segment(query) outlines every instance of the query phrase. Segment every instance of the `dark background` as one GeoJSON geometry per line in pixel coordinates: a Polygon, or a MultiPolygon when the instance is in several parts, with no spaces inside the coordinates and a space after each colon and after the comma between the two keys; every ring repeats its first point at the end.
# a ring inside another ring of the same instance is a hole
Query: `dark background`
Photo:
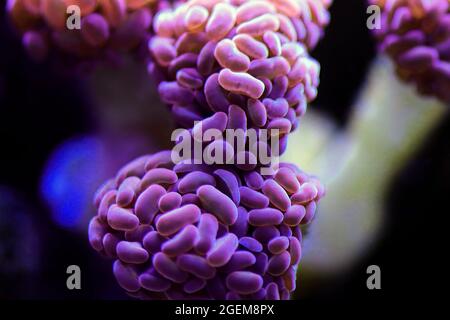
{"type": "MultiPolygon", "coordinates": [[[[24,221],[21,217],[2,217],[0,224],[0,259],[5,257],[20,262],[25,253],[19,242],[27,240],[41,256],[41,264],[25,272],[19,267],[4,271],[0,262],[0,299],[58,299],[127,298],[116,284],[110,269],[110,262],[101,258],[89,246],[87,239],[76,233],[58,228],[52,221],[39,195],[39,182],[45,162],[53,149],[69,137],[93,131],[95,126],[87,111],[90,104],[83,81],[79,78],[63,75],[47,65],[34,64],[26,56],[17,37],[6,23],[2,4],[0,20],[0,185],[19,190],[23,198],[24,212],[33,211],[24,221]],[[66,289],[66,267],[71,264],[80,265],[82,272],[82,291],[70,291],[66,289]],[[30,218],[38,238],[24,239],[23,228],[30,218]]],[[[432,290],[431,285],[443,286],[446,264],[440,261],[449,251],[441,248],[447,233],[444,217],[449,214],[450,172],[450,120],[448,114],[427,139],[422,148],[396,176],[386,195],[386,213],[391,221],[375,249],[347,274],[337,278],[324,279],[308,296],[308,300],[320,301],[324,299],[355,300],[381,298],[395,299],[400,298],[422,299],[432,290]],[[366,287],[366,267],[371,264],[380,265],[382,272],[382,291],[369,291],[366,287]]],[[[325,37],[313,54],[322,64],[321,86],[316,104],[318,109],[330,116],[342,127],[346,125],[352,101],[365,78],[368,67],[375,54],[374,44],[365,25],[366,18],[364,1],[358,0],[336,1],[331,10],[332,20],[325,37]]]]}

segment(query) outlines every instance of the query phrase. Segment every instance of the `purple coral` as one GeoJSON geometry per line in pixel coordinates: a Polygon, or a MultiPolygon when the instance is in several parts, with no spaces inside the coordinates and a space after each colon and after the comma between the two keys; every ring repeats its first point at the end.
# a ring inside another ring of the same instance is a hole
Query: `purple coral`
{"type": "Polygon", "coordinates": [[[145,44],[149,36],[153,13],[169,4],[167,0],[149,0],[7,0],[7,10],[13,23],[23,35],[23,42],[24,46],[32,58],[41,61],[48,57],[52,49],[56,49],[69,57],[75,57],[77,61],[81,59],[104,59],[119,52],[130,52],[145,44]],[[79,7],[81,12],[81,29],[70,30],[65,26],[68,18],[67,10],[70,5],[75,5],[79,7]]]}
{"type": "Polygon", "coordinates": [[[328,1],[299,0],[281,1],[277,0],[263,1],[232,0],[226,1],[190,0],[170,10],[163,10],[156,15],[154,22],[155,36],[150,40],[149,48],[154,61],[149,68],[160,81],[159,92],[162,100],[168,104],[176,121],[183,127],[192,128],[195,122],[206,118],[211,119],[220,114],[224,128],[241,129],[278,129],[281,142],[280,154],[285,150],[287,134],[298,126],[298,118],[304,114],[308,103],[316,97],[319,80],[319,64],[309,56],[307,49],[314,46],[322,31],[322,27],[328,22],[328,1]]]}
{"type": "Polygon", "coordinates": [[[274,176],[264,177],[255,171],[242,173],[225,166],[210,166],[181,163],[174,165],[170,159],[171,151],[165,151],[139,158],[127,165],[111,180],[100,189],[95,199],[99,214],[90,221],[89,239],[93,248],[107,256],[115,259],[113,270],[118,283],[131,295],[141,298],[166,299],[288,299],[295,286],[296,272],[301,256],[301,231],[299,226],[310,222],[314,216],[317,203],[324,193],[323,187],[318,180],[302,172],[293,165],[281,164],[274,176]]]}
{"type": "Polygon", "coordinates": [[[450,4],[448,0],[425,1],[421,0],[371,0],[371,3],[381,6],[382,11],[381,30],[376,30],[376,35],[380,43],[380,49],[392,58],[396,66],[397,73],[403,81],[414,83],[420,93],[426,95],[433,95],[445,102],[450,102],[450,4]]]}

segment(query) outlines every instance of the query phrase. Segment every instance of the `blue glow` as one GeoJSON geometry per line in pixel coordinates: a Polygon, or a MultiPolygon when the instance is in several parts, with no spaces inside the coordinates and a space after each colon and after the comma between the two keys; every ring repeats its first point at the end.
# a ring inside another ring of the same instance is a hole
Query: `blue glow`
{"type": "Polygon", "coordinates": [[[54,221],[59,225],[66,228],[72,228],[76,227],[81,223],[91,204],[93,193],[98,185],[99,175],[101,171],[101,155],[102,151],[101,147],[101,143],[98,139],[91,137],[82,137],[80,138],[72,139],[66,142],[55,150],[47,163],[41,182],[41,195],[51,210],[54,221]]]}

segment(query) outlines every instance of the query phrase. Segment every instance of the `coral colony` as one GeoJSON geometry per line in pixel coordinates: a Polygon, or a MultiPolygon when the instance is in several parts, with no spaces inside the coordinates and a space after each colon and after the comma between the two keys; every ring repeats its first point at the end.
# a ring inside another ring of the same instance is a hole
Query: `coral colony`
{"type": "Polygon", "coordinates": [[[115,177],[104,184],[97,193],[94,201],[98,212],[89,225],[89,240],[93,248],[103,255],[114,259],[113,272],[119,284],[129,295],[143,299],[289,299],[296,286],[296,275],[301,255],[302,234],[300,226],[311,222],[324,189],[319,180],[302,171],[292,164],[262,161],[264,152],[272,158],[283,153],[287,146],[287,135],[298,127],[299,119],[306,111],[307,106],[317,95],[320,66],[308,53],[318,42],[329,19],[328,7],[331,0],[195,0],[174,2],[141,0],[11,0],[7,5],[13,21],[22,32],[24,45],[34,57],[43,58],[54,48],[75,57],[95,59],[108,52],[119,50],[131,50],[147,39],[150,59],[148,70],[157,82],[160,97],[168,106],[181,131],[176,130],[174,149],[141,157],[124,166],[115,177]],[[66,30],[63,24],[64,10],[71,4],[80,5],[82,14],[81,30],[66,30]],[[244,133],[228,139],[228,131],[244,133]],[[192,155],[190,151],[198,147],[202,156],[192,155]],[[174,156],[175,151],[181,149],[183,156],[174,156]],[[186,140],[195,142],[184,149],[186,140]]]}
{"type": "MultiPolygon", "coordinates": [[[[154,22],[155,36],[150,40],[149,47],[154,62],[149,68],[160,79],[159,92],[161,99],[169,105],[176,121],[183,127],[192,128],[195,120],[205,127],[224,131],[226,124],[232,129],[256,129],[279,130],[280,154],[285,150],[288,134],[298,126],[298,118],[305,113],[307,104],[316,97],[319,80],[319,64],[308,55],[307,48],[315,45],[320,34],[320,27],[328,22],[327,12],[320,1],[189,1],[175,9],[158,13],[154,22]]],[[[194,126],[193,133],[199,130],[194,126]]]]}
{"type": "Polygon", "coordinates": [[[430,1],[420,0],[371,0],[372,3],[380,6],[382,11],[381,22],[381,29],[375,31],[380,43],[380,49],[388,54],[395,62],[397,74],[403,81],[414,83],[420,93],[426,95],[432,95],[449,104],[450,102],[450,0],[434,0],[430,1]]]}
{"type": "Polygon", "coordinates": [[[174,165],[171,159],[171,151],[164,151],[156,154],[142,157],[125,166],[114,179],[106,183],[99,191],[95,200],[99,214],[90,222],[89,237],[92,247],[106,256],[116,259],[113,268],[114,274],[121,287],[134,296],[144,299],[287,299],[295,287],[297,267],[301,257],[301,224],[307,224],[313,219],[318,201],[325,191],[318,180],[297,169],[294,165],[281,164],[274,176],[262,176],[256,171],[242,173],[226,166],[196,165],[181,163],[174,165]]]}
{"type": "Polygon", "coordinates": [[[153,13],[167,5],[168,1],[148,0],[8,0],[7,9],[14,25],[23,34],[22,41],[25,48],[31,57],[38,61],[46,59],[50,53],[50,48],[78,60],[83,59],[94,60],[103,59],[118,52],[129,52],[135,50],[145,43],[150,34],[153,13]],[[77,29],[74,21],[74,26],[70,29],[70,22],[67,17],[68,13],[76,14],[76,10],[71,11],[73,5],[78,7],[81,15],[80,25],[77,29]]]}
{"type": "MultiPolygon", "coordinates": [[[[279,164],[271,176],[262,175],[249,161],[235,165],[195,163],[189,158],[174,165],[171,150],[140,158],[124,167],[115,178],[101,188],[95,200],[98,210],[90,225],[89,234],[91,244],[97,251],[115,259],[113,270],[118,282],[128,293],[139,298],[182,299],[288,299],[295,288],[296,274],[301,255],[301,225],[311,221],[324,190],[319,181],[289,164],[279,164]]],[[[213,144],[223,146],[220,134],[227,129],[270,131],[270,138],[278,137],[282,141],[298,124],[298,117],[304,114],[307,102],[315,98],[317,92],[319,65],[307,54],[307,49],[315,45],[320,34],[320,28],[328,22],[326,7],[317,1],[199,1],[193,0],[158,13],[154,21],[155,36],[148,42],[152,60],[149,70],[160,79],[159,92],[163,101],[169,105],[176,121],[196,139],[195,132],[214,129],[220,135],[202,145],[207,149],[213,144]],[[274,136],[272,129],[277,129],[278,136],[274,136]]],[[[249,154],[243,160],[258,159],[257,155],[249,154]]],[[[225,155],[235,154],[235,149],[226,149],[225,155]]],[[[281,143],[278,153],[282,153],[285,144],[281,143]]],[[[213,147],[218,154],[222,149],[213,147]]]]}

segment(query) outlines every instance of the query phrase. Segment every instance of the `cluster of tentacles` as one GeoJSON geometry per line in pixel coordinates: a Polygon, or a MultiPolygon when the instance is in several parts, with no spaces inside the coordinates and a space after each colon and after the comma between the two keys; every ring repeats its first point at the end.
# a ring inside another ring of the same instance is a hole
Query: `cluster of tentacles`
{"type": "Polygon", "coordinates": [[[157,11],[169,6],[170,0],[35,0],[7,0],[7,10],[14,26],[21,32],[23,45],[31,57],[38,61],[43,61],[53,54],[57,54],[59,58],[71,59],[75,61],[86,60],[90,62],[113,58],[118,52],[134,52],[145,45],[151,34],[152,17],[157,11]],[[70,26],[70,16],[80,13],[80,29],[70,26]],[[80,12],[71,10],[71,6],[77,6],[80,12]]]}
{"type": "Polygon", "coordinates": [[[72,57],[77,61],[102,59],[120,52],[135,52],[145,43],[149,53],[149,71],[156,81],[161,99],[168,105],[177,124],[186,130],[189,139],[196,140],[205,130],[212,129],[219,133],[212,139],[202,141],[201,150],[222,152],[230,163],[197,164],[187,159],[174,163],[172,151],[164,151],[136,159],[122,168],[116,176],[101,187],[95,198],[97,213],[89,225],[89,240],[95,250],[114,260],[113,271],[119,285],[131,295],[144,299],[289,299],[296,286],[296,275],[301,256],[302,240],[301,225],[310,223],[314,217],[318,201],[324,194],[324,188],[319,181],[291,164],[274,163],[270,174],[260,172],[261,161],[258,150],[265,149],[272,156],[282,154],[286,148],[289,133],[296,129],[310,102],[316,98],[319,81],[320,64],[308,54],[316,45],[329,21],[329,0],[198,0],[176,1],[136,0],[8,0],[7,8],[12,20],[22,34],[24,46],[34,58],[41,60],[56,52],[57,56],[72,57]],[[239,130],[245,134],[253,130],[256,140],[245,137],[241,143],[246,149],[240,153],[224,138],[227,130],[239,130]],[[77,5],[81,10],[81,27],[78,31],[66,27],[69,5],[77,5]]]}
{"type": "Polygon", "coordinates": [[[300,225],[309,223],[313,219],[318,201],[324,195],[324,189],[318,180],[299,170],[293,165],[281,164],[273,176],[262,176],[256,171],[243,173],[228,166],[210,166],[181,163],[174,165],[171,159],[171,151],[165,151],[139,158],[124,167],[113,180],[109,181],[99,190],[95,202],[99,212],[89,226],[89,237],[92,247],[104,255],[115,259],[113,270],[118,282],[130,295],[145,299],[288,299],[296,284],[296,272],[301,256],[302,235],[300,225]]]}
{"type": "Polygon", "coordinates": [[[400,78],[407,82],[413,83],[421,94],[434,96],[445,102],[450,103],[450,0],[435,0],[431,1],[419,0],[370,0],[371,3],[381,6],[381,28],[374,31],[379,42],[380,50],[387,53],[394,61],[397,73],[400,78]]]}

